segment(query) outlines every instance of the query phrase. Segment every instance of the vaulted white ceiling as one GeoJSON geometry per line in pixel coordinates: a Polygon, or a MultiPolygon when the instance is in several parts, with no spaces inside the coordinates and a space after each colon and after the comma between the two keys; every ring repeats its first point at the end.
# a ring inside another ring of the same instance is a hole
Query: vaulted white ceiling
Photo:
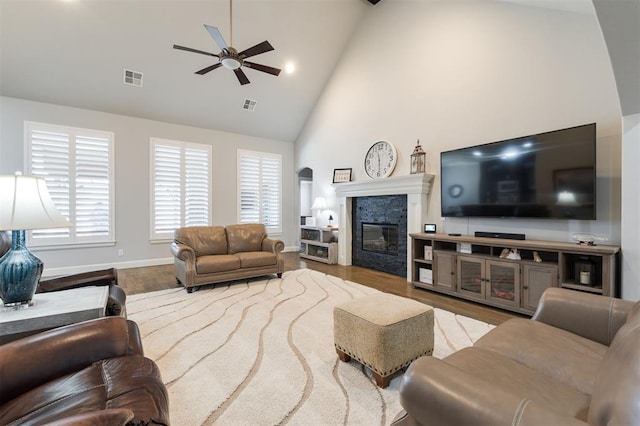
{"type": "MultiPolygon", "coordinates": [[[[281,68],[291,61],[297,69],[293,74],[282,73],[276,77],[253,70],[244,71],[252,83],[241,87],[232,71],[220,68],[202,76],[193,73],[216,62],[216,58],[172,49],[174,43],[213,53],[220,51],[204,27],[205,23],[219,28],[230,44],[230,0],[0,0],[0,95],[89,109],[293,142],[304,124],[360,21],[376,7],[365,0],[233,0],[233,46],[240,51],[268,39],[276,50],[250,58],[254,62],[281,68]],[[123,84],[123,72],[125,68],[143,73],[143,87],[135,87],[123,84]],[[251,113],[241,109],[246,98],[257,101],[256,109],[251,113]]],[[[504,0],[531,6],[557,8],[578,13],[595,13],[591,0],[504,0]]],[[[624,75],[616,75],[616,80],[636,82],[630,89],[619,89],[623,94],[637,91],[638,67],[628,52],[635,47],[623,39],[622,57],[625,61],[624,75]]],[[[621,33],[612,19],[603,33],[621,33]]],[[[391,52],[380,52],[380,66],[388,66],[385,60],[391,52]]],[[[637,20],[631,19],[632,33],[637,34],[637,20]]],[[[636,5],[640,0],[616,0],[636,5]]],[[[614,7],[603,0],[595,0],[602,5],[614,7]]],[[[631,109],[638,108],[636,96],[631,109]]]]}

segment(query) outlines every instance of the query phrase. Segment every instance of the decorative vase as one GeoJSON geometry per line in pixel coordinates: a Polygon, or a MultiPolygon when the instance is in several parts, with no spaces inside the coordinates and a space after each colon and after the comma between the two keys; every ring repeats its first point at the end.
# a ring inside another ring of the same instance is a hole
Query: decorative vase
{"type": "Polygon", "coordinates": [[[0,260],[0,296],[5,306],[14,306],[28,304],[32,299],[36,291],[43,269],[43,264],[41,260],[27,249],[25,242],[25,230],[14,231],[12,233],[12,244],[11,248],[0,260]]]}

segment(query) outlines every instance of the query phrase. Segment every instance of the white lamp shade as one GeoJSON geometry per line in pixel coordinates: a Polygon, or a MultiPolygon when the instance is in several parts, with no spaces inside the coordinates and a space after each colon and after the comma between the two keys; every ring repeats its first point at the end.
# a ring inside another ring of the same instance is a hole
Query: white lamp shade
{"type": "Polygon", "coordinates": [[[44,178],[17,175],[0,175],[0,230],[26,230],[70,227],[72,225],[57,209],[49,193],[44,178]]]}
{"type": "Polygon", "coordinates": [[[313,210],[319,210],[326,209],[327,205],[326,200],[322,197],[316,197],[313,204],[311,208],[313,210]]]}

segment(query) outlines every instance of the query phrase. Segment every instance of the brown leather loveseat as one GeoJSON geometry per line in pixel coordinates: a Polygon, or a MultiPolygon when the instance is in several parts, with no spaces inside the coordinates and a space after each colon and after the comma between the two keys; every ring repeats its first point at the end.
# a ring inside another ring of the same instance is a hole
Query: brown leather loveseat
{"type": "Polygon", "coordinates": [[[144,357],[137,324],[122,317],[112,316],[75,324],[50,330],[14,341],[0,346],[0,425],[41,425],[45,424],[66,425],[118,426],[169,425],[169,405],[167,391],[163,383],[157,365],[151,360],[144,357]]]}
{"type": "Polygon", "coordinates": [[[640,302],[633,302],[557,288],[546,289],[533,319],[512,319],[500,325],[478,340],[473,347],[465,348],[443,359],[424,357],[414,361],[403,377],[400,390],[401,403],[405,411],[397,416],[393,424],[398,426],[435,425],[640,425],[640,302]]]}
{"type": "Polygon", "coordinates": [[[183,285],[189,293],[201,285],[247,278],[271,274],[277,274],[280,278],[284,270],[284,260],[281,253],[284,248],[284,242],[267,237],[264,224],[237,224],[239,225],[185,227],[176,229],[174,233],[174,241],[171,246],[171,251],[174,256],[175,274],[178,283],[183,285]]]}

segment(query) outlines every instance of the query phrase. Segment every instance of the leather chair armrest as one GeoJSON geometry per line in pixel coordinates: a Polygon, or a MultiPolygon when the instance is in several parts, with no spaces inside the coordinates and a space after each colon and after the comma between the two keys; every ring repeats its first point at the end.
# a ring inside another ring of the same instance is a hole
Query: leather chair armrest
{"type": "Polygon", "coordinates": [[[120,287],[115,285],[109,286],[109,295],[106,310],[106,314],[110,316],[122,316],[126,318],[126,294],[124,290],[120,287]]]}
{"type": "Polygon", "coordinates": [[[117,270],[113,268],[103,270],[87,272],[49,279],[41,279],[38,286],[37,292],[41,293],[75,288],[87,286],[113,285],[117,285],[117,270]]]}
{"type": "Polygon", "coordinates": [[[134,418],[134,414],[132,410],[121,408],[114,408],[89,412],[71,416],[49,423],[48,426],[126,426],[134,418]]]}
{"type": "Polygon", "coordinates": [[[609,346],[618,330],[625,322],[635,302],[598,295],[580,292],[559,288],[548,288],[543,294],[539,302],[537,310],[532,319],[570,332],[605,345],[609,346]]]}
{"type": "Polygon", "coordinates": [[[407,414],[396,419],[394,425],[505,425],[516,424],[520,426],[547,424],[578,425],[586,426],[585,422],[547,410],[539,404],[508,392],[498,385],[484,380],[443,361],[432,357],[423,357],[413,362],[403,377],[400,388],[400,401],[407,414]]]}
{"type": "Polygon", "coordinates": [[[121,317],[106,317],[57,328],[20,339],[0,346],[0,381],[2,388],[0,395],[0,405],[46,382],[84,368],[99,360],[141,353],[142,344],[136,324],[121,317]]]}
{"type": "Polygon", "coordinates": [[[175,241],[170,245],[171,252],[175,257],[183,261],[188,262],[195,262],[195,251],[190,247],[186,245],[181,243],[176,243],[175,241]]]}
{"type": "Polygon", "coordinates": [[[271,252],[275,254],[277,254],[281,253],[284,248],[284,243],[280,240],[276,240],[267,237],[263,239],[262,246],[262,251],[271,252]]]}

